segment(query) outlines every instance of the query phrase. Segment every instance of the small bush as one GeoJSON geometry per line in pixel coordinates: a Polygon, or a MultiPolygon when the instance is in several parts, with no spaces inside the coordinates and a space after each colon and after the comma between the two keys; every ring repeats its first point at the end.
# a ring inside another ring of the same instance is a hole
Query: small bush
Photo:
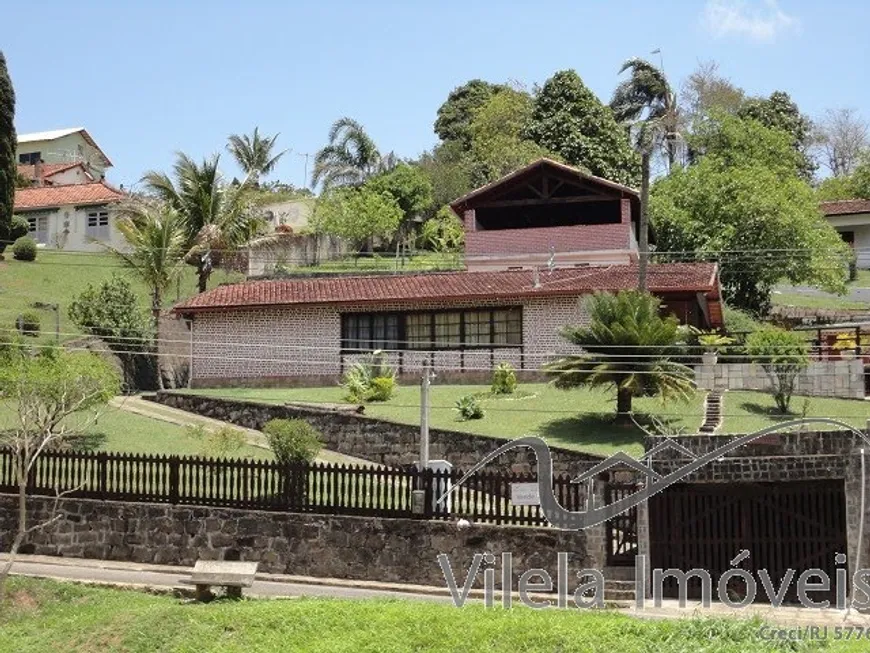
{"type": "Polygon", "coordinates": [[[394,369],[390,366],[385,352],[379,350],[369,354],[349,368],[344,375],[342,385],[346,391],[346,398],[353,402],[387,401],[394,395],[397,384],[395,378],[396,374],[394,369]]]}
{"type": "Polygon", "coordinates": [[[14,216],[11,223],[9,236],[10,240],[15,241],[28,235],[29,231],[29,224],[27,220],[19,216],[14,216]]]}
{"type": "Polygon", "coordinates": [[[477,398],[472,395],[464,395],[457,400],[455,407],[459,414],[461,420],[469,420],[480,419],[484,417],[484,411],[480,402],[477,398]]]}
{"type": "Polygon", "coordinates": [[[188,436],[200,441],[204,454],[214,456],[224,456],[237,451],[246,444],[246,436],[241,430],[225,425],[215,430],[208,429],[201,425],[188,425],[185,430],[188,436]]]}
{"type": "Polygon", "coordinates": [[[41,323],[40,314],[33,312],[25,312],[17,317],[17,326],[19,333],[27,336],[38,337],[41,329],[41,323]]]}
{"type": "Polygon", "coordinates": [[[293,227],[290,225],[284,223],[277,225],[275,229],[276,233],[283,234],[293,234],[293,227]]]}
{"type": "Polygon", "coordinates": [[[491,386],[491,392],[494,394],[511,394],[515,392],[518,384],[515,369],[510,363],[502,362],[496,368],[493,372],[491,386]]]}
{"type": "Polygon", "coordinates": [[[273,419],[265,424],[263,431],[266,435],[270,447],[279,463],[284,464],[313,461],[323,446],[321,435],[311,424],[301,419],[273,419]]]}
{"type": "Polygon", "coordinates": [[[37,256],[37,244],[35,240],[28,236],[22,236],[15,241],[12,247],[14,259],[21,261],[34,261],[37,256]]]}

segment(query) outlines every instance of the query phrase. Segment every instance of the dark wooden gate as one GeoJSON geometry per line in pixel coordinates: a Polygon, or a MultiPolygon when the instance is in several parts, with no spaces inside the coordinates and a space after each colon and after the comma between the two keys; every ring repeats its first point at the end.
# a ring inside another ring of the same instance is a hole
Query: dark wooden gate
{"type": "MultiPolygon", "coordinates": [[[[745,548],[751,556],[738,566],[755,575],[758,590],[756,600],[763,603],[769,600],[759,580],[758,570],[767,569],[775,589],[779,589],[781,580],[788,569],[795,569],[795,575],[786,595],[786,602],[796,602],[797,579],[803,570],[817,568],[826,572],[831,580],[831,593],[812,592],[813,600],[835,600],[836,553],[845,553],[847,544],[844,481],[809,481],[781,483],[685,484],[674,486],[649,499],[650,563],[652,568],[689,570],[696,568],[709,570],[713,580],[713,599],[717,598],[717,583],[721,574],[731,568],[730,561],[745,548]]],[[[664,579],[663,596],[677,598],[679,587],[676,579],[664,579]]],[[[700,597],[700,582],[689,581],[689,597],[700,597]]],[[[733,591],[740,597],[743,583],[733,591]]]]}
{"type": "MultiPolygon", "coordinates": [[[[637,523],[637,508],[633,507],[607,521],[606,526],[607,566],[633,566],[638,552],[637,523]]],[[[611,504],[638,491],[638,486],[634,483],[606,483],[605,488],[605,504],[611,504]]]]}

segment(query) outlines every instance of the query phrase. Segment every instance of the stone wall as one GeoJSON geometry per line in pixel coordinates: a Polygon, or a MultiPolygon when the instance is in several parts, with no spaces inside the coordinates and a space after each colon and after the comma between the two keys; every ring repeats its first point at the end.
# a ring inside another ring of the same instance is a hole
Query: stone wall
{"type": "MultiPolygon", "coordinates": [[[[444,578],[435,557],[442,552],[450,555],[452,568],[461,588],[474,554],[513,552],[515,580],[525,570],[537,567],[549,570],[555,581],[557,552],[569,552],[569,582],[576,582],[575,571],[601,565],[601,557],[588,553],[586,533],[560,531],[556,529],[476,525],[460,530],[455,523],[418,520],[297,514],[69,499],[59,502],[60,521],[43,532],[33,532],[21,552],[34,554],[190,566],[198,559],[216,559],[258,561],[260,572],[444,586],[444,578]]],[[[0,551],[9,549],[16,502],[13,496],[0,495],[0,551]]],[[[29,502],[32,523],[47,520],[55,500],[50,498],[31,498],[29,502]]],[[[500,585],[500,571],[496,575],[496,584],[500,585]]]]}
{"type": "MultiPolygon", "coordinates": [[[[835,397],[863,400],[865,396],[864,373],[864,365],[862,360],[823,360],[810,362],[809,367],[798,376],[795,395],[835,397]]],[[[699,388],[710,390],[751,390],[768,391],[772,385],[767,375],[760,365],[753,363],[720,363],[713,365],[700,365],[695,368],[695,378],[699,388]]]]}
{"type": "MultiPolygon", "coordinates": [[[[376,419],[344,411],[331,411],[299,406],[284,406],[213,398],[183,393],[161,392],[154,397],[157,402],[191,412],[259,431],[268,420],[276,418],[302,418],[314,425],[322,434],[325,448],[392,467],[411,465],[418,459],[419,443],[419,427],[376,419]]],[[[430,459],[447,459],[455,467],[467,469],[509,440],[438,429],[430,429],[430,459]]],[[[576,474],[602,459],[592,455],[551,447],[554,473],[559,474],[576,474]]],[[[529,472],[535,470],[535,458],[529,449],[519,449],[502,455],[496,462],[498,470],[503,471],[529,472]]]]}

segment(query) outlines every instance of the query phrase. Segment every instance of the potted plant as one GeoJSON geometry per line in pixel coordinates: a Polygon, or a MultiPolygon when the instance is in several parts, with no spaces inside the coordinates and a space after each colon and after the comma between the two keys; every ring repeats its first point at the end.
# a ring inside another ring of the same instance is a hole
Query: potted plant
{"type": "Polygon", "coordinates": [[[705,350],[702,356],[702,363],[705,365],[715,365],[718,360],[718,353],[720,349],[734,343],[734,339],[715,332],[698,332],[698,342],[705,350]]]}
{"type": "Polygon", "coordinates": [[[841,332],[836,335],[832,348],[834,350],[838,351],[841,359],[848,360],[852,360],[856,358],[858,344],[853,333],[841,332]]]}

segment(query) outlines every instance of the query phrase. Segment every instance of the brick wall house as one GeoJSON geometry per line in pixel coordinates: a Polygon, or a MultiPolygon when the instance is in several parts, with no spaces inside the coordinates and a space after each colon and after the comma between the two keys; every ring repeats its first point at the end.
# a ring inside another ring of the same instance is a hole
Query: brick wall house
{"type": "MultiPolygon", "coordinates": [[[[584,324],[583,298],[596,291],[615,291],[636,287],[637,269],[633,266],[607,266],[584,269],[527,270],[252,281],[220,287],[189,299],[174,309],[190,323],[191,381],[193,386],[256,385],[334,382],[340,373],[364,352],[385,349],[400,373],[418,373],[426,359],[443,378],[458,377],[468,380],[487,375],[493,366],[504,361],[530,373],[558,355],[573,352],[574,348],[558,334],[564,326],[584,324]]],[[[718,280],[715,264],[666,264],[650,266],[649,286],[682,321],[703,326],[716,326],[708,317],[719,314],[718,280]]]]}

